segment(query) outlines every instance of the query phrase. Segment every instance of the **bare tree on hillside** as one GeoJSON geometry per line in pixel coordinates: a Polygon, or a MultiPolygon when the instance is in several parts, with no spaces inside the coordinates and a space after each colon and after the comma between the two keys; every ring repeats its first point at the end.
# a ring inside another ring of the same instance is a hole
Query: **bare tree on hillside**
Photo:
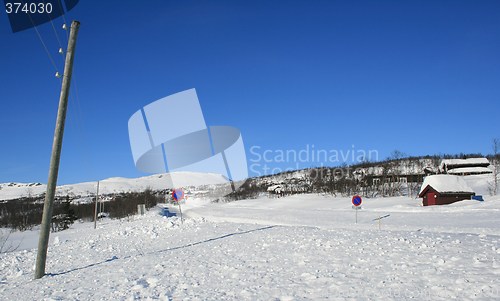
{"type": "Polygon", "coordinates": [[[10,231],[2,229],[0,229],[0,254],[3,253],[11,252],[17,250],[20,244],[20,241],[19,244],[17,246],[13,245],[9,240],[10,234],[15,230],[10,230],[10,231]]]}
{"type": "Polygon", "coordinates": [[[400,179],[403,174],[404,164],[403,160],[406,156],[406,154],[398,150],[394,150],[391,154],[388,159],[389,160],[388,167],[388,173],[386,177],[387,183],[387,187],[386,196],[394,196],[401,195],[401,191],[403,186],[400,179]]]}

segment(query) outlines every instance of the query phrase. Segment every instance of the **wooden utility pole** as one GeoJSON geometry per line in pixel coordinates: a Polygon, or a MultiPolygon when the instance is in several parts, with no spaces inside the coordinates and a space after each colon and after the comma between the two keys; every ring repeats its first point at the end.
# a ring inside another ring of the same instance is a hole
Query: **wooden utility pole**
{"type": "Polygon", "coordinates": [[[97,218],[98,212],[97,214],[98,209],[98,205],[99,191],[99,180],[97,183],[97,189],[95,205],[94,220],[94,229],[96,229],[97,218]]]}
{"type": "Polygon", "coordinates": [[[35,273],[35,279],[39,279],[45,275],[45,269],[47,252],[50,232],[50,228],[58,174],[62,144],[67,108],[68,98],[72,73],[73,61],[75,52],[77,36],[80,23],[74,20],[71,25],[67,51],[66,53],[65,64],[56,123],[51,156],[48,181],[43,212],[39,239],[35,273]]]}

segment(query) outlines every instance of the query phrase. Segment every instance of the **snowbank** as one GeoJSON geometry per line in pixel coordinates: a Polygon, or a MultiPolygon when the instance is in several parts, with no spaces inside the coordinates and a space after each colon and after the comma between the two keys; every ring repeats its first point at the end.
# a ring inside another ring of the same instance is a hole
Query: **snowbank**
{"type": "MultiPolygon", "coordinates": [[[[363,200],[367,209],[360,210],[360,224],[355,225],[353,219],[347,220],[338,228],[338,218],[353,217],[353,209],[349,210],[349,199],[312,195],[289,198],[249,200],[227,204],[196,207],[210,219],[218,206],[224,214],[250,219],[259,218],[268,224],[208,221],[202,218],[188,218],[183,225],[177,218],[162,218],[155,212],[129,220],[109,220],[100,223],[95,231],[91,223],[77,225],[72,229],[56,234],[49,247],[47,269],[48,275],[38,280],[32,280],[36,249],[0,254],[0,297],[7,300],[266,300],[456,300],[472,299],[491,300],[499,298],[500,251],[498,234],[449,233],[452,227],[436,232],[403,229],[387,230],[387,223],[391,220],[402,226],[407,220],[397,218],[397,209],[410,210],[424,224],[431,220],[444,221],[439,216],[447,206],[432,210],[412,205],[410,201],[400,198],[363,200]],[[383,214],[374,210],[392,211],[390,218],[383,220],[382,231],[362,213],[383,214]],[[319,221],[327,222],[326,217],[317,213],[330,210],[330,228],[317,227],[319,221]],[[275,220],[286,214],[291,225],[276,225],[275,220]]],[[[490,216],[498,218],[498,204],[495,211],[486,211],[490,216]]]]}

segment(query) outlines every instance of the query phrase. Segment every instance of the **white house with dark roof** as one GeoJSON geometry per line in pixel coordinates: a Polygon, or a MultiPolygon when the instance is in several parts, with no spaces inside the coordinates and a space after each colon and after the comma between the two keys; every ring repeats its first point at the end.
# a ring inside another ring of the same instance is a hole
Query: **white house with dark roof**
{"type": "Polygon", "coordinates": [[[442,161],[439,167],[439,172],[454,175],[468,175],[487,174],[492,173],[492,169],[490,167],[490,163],[487,158],[469,158],[467,159],[446,159],[442,161]]]}

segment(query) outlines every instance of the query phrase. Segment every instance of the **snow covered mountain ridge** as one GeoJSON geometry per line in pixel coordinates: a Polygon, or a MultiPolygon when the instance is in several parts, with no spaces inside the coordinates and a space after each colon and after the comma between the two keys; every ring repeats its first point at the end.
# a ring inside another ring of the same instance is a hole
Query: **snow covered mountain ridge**
{"type": "MultiPolygon", "coordinates": [[[[110,178],[100,181],[100,194],[110,194],[132,192],[139,192],[148,189],[159,191],[170,189],[175,187],[169,187],[169,180],[167,174],[156,174],[148,176],[136,178],[126,178],[116,177],[110,178]]],[[[9,200],[27,197],[33,197],[40,196],[46,192],[46,184],[36,183],[2,183],[0,186],[0,200],[9,200]]],[[[216,174],[185,172],[176,172],[176,180],[184,187],[196,187],[204,185],[217,185],[226,183],[227,181],[223,176],[216,174]]],[[[97,182],[85,182],[81,183],[58,186],[56,190],[56,196],[68,196],[72,198],[92,195],[96,194],[97,182]]]]}
{"type": "MultiPolygon", "coordinates": [[[[335,186],[330,188],[337,192],[350,194],[352,189],[369,196],[368,191],[360,191],[354,182],[358,183],[369,180],[364,186],[377,186],[370,178],[390,176],[398,180],[400,176],[413,175],[419,175],[413,180],[418,187],[423,181],[424,173],[431,172],[437,172],[443,157],[437,156],[425,156],[394,159],[378,162],[365,162],[351,166],[310,168],[251,178],[239,190],[253,191],[257,193],[265,192],[269,186],[278,185],[284,185],[296,192],[302,193],[323,190],[327,188],[322,186],[336,183],[343,187],[351,183],[353,187],[344,191],[335,186]]],[[[104,195],[144,191],[148,189],[155,191],[164,191],[175,187],[169,187],[168,174],[156,174],[137,178],[130,178],[114,177],[100,181],[100,194],[104,195]]],[[[228,182],[222,175],[187,172],[178,172],[174,174],[179,179],[180,187],[191,188],[197,187],[197,191],[203,191],[207,192],[214,189],[220,185],[228,182]]],[[[46,192],[46,185],[39,183],[0,183],[0,201],[11,200],[29,197],[40,197],[46,192]]],[[[70,199],[83,198],[95,195],[97,182],[85,182],[74,184],[58,186],[56,192],[57,197],[69,196],[70,199]]],[[[479,194],[488,194],[488,177],[478,177],[470,176],[470,180],[474,182],[472,186],[480,186],[479,194]]],[[[412,181],[409,177],[408,182],[412,181]]]]}

